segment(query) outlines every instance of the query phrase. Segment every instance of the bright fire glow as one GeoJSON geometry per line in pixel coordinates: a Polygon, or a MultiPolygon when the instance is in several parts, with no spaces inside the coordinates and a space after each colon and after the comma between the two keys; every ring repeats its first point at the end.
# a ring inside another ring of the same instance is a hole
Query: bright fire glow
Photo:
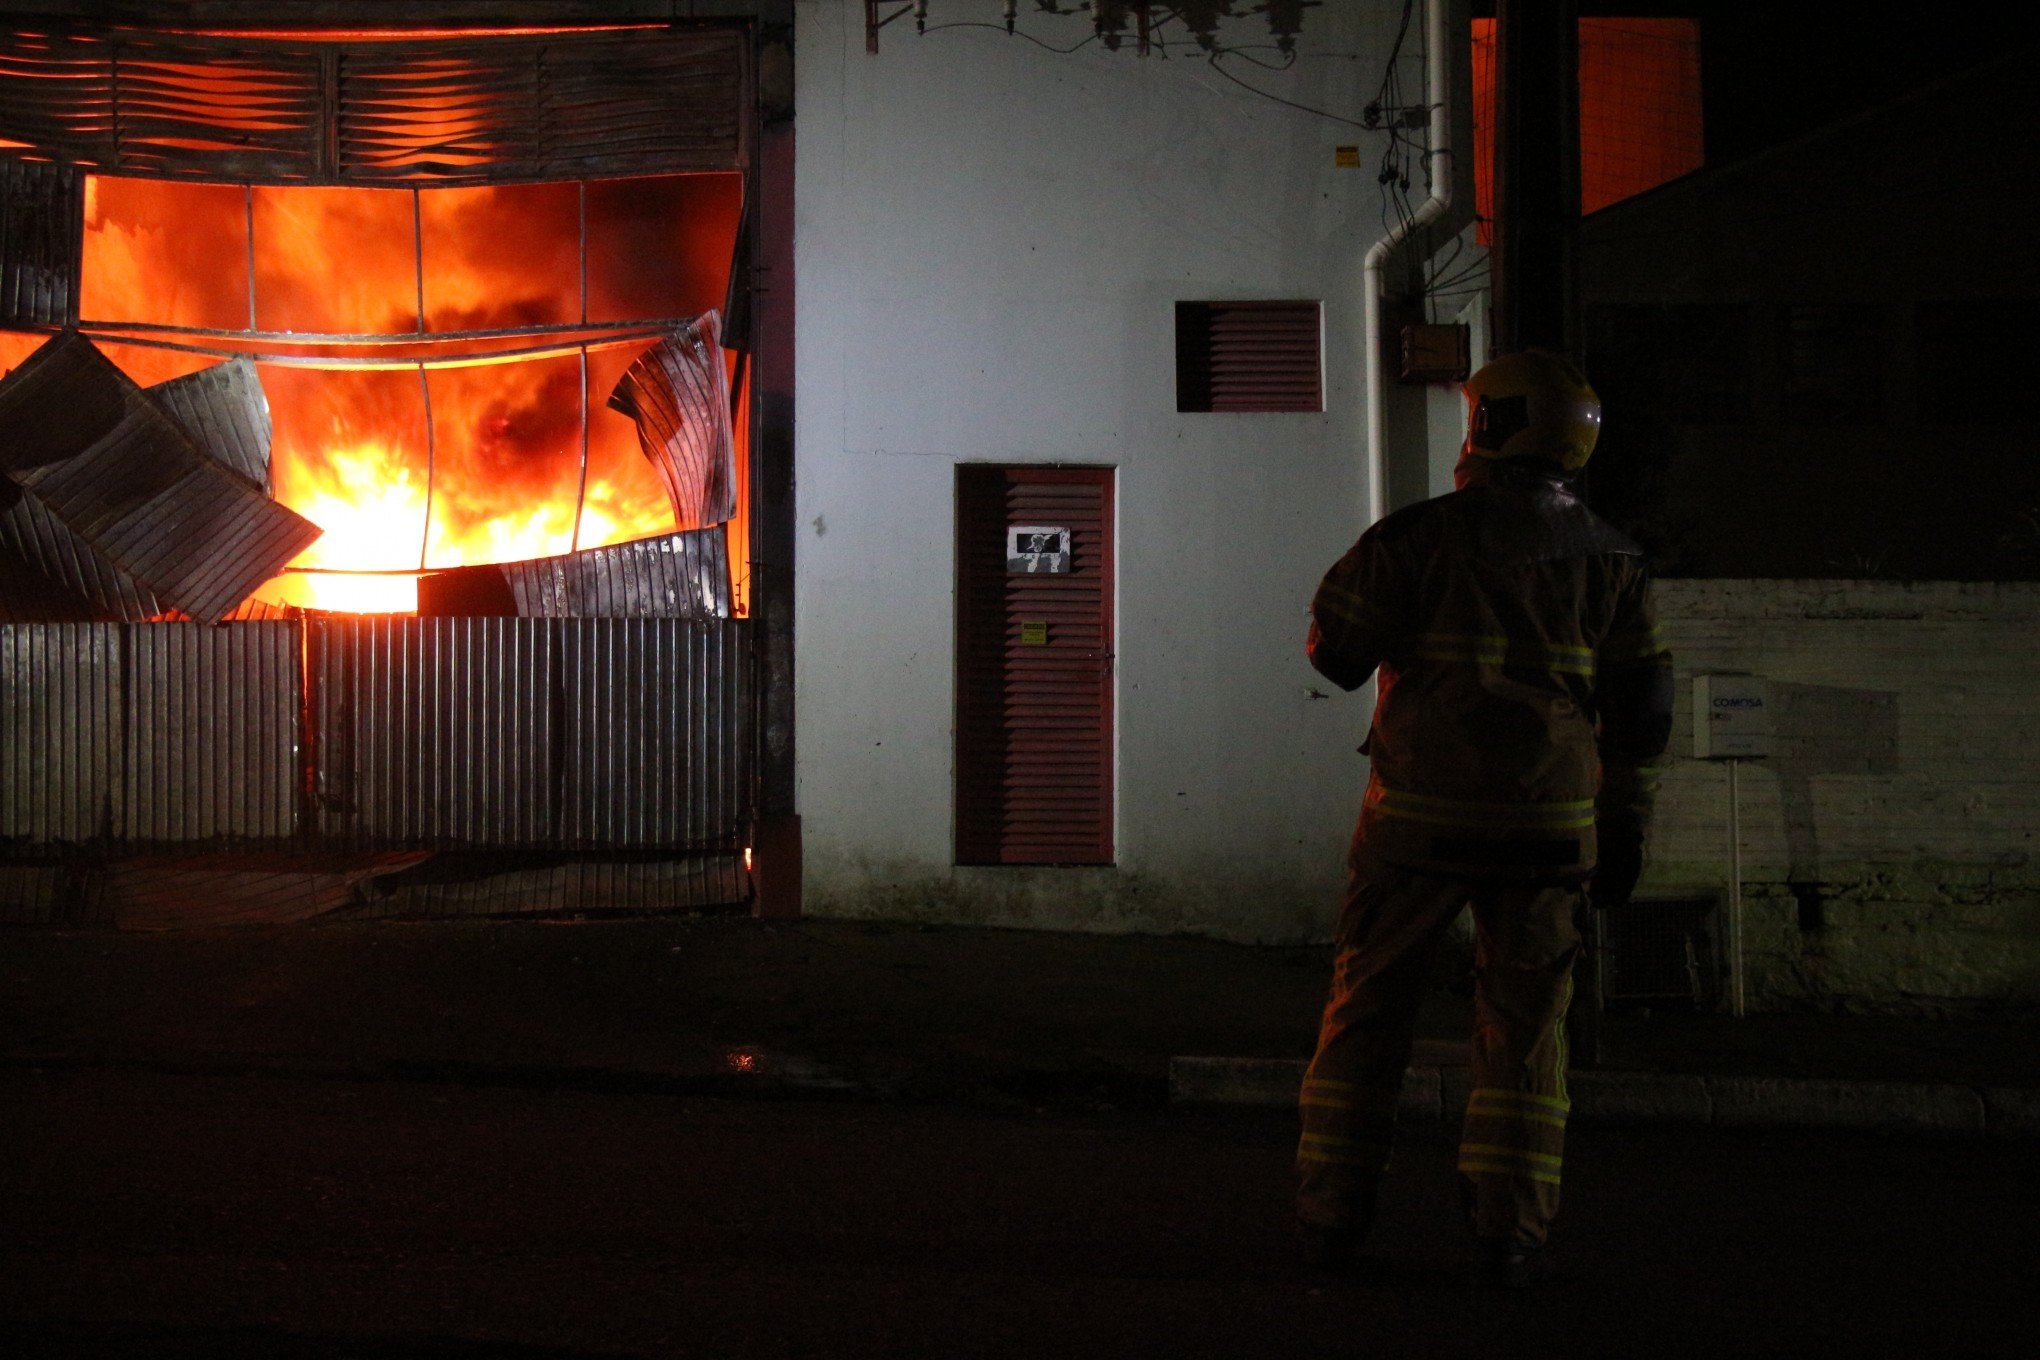
{"type": "MultiPolygon", "coordinates": [[[[249,328],[249,229],[253,221],[254,326],[273,338],[227,344],[314,357],[389,355],[367,344],[291,342],[278,334],[411,336],[532,328],[511,344],[554,344],[543,328],[691,315],[722,305],[740,203],[737,176],[700,175],[588,185],[586,196],[588,299],[582,300],[581,191],[572,184],[433,189],[414,198],[408,191],[319,187],[243,188],[90,178],[80,311],[89,323],[144,323],[226,331],[249,328]],[[423,253],[423,325],[417,259],[423,253]]],[[[272,408],[274,495],[325,530],[288,573],[256,593],[262,601],[353,611],[412,611],[417,570],[542,557],[671,531],[670,505],[628,419],[606,408],[607,394],[648,340],[587,355],[585,388],[580,355],[573,353],[462,367],[335,370],[263,363],[259,371],[272,408]],[[587,410],[586,468],[582,466],[583,403],[587,410]]],[[[145,386],[206,366],[211,358],[105,341],[107,354],[145,386]]],[[[475,353],[484,343],[454,340],[434,353],[475,353]]]]}

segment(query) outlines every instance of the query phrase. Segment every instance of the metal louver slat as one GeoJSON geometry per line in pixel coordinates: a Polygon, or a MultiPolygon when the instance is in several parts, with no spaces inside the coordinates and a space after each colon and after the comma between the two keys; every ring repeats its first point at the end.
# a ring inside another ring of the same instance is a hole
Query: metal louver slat
{"type": "Polygon", "coordinates": [[[1111,752],[1112,472],[1096,468],[966,467],[959,469],[956,763],[956,856],[964,864],[1104,864],[1113,859],[1111,752]],[[1071,559],[1068,573],[1038,574],[1008,571],[1005,536],[1012,526],[1062,527],[1071,531],[1071,559]]]}
{"type": "Polygon", "coordinates": [[[1316,412],[1323,409],[1320,304],[1313,301],[1248,301],[1240,302],[1181,302],[1176,305],[1177,410],[1186,413],[1224,413],[1316,412]]]}
{"type": "Polygon", "coordinates": [[[732,28],[510,34],[464,39],[306,41],[70,25],[65,33],[41,25],[0,30],[0,125],[9,143],[0,157],[94,166],[103,173],[253,183],[493,183],[743,168],[744,35],[732,28]]]}

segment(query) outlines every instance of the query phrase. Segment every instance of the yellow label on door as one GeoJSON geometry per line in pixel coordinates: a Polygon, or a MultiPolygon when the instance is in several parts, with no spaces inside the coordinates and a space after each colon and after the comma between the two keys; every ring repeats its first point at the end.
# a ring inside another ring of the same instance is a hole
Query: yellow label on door
{"type": "Polygon", "coordinates": [[[1046,621],[1030,621],[1022,620],[1021,625],[1021,643],[1029,645],[1046,645],[1048,641],[1046,621]]]}

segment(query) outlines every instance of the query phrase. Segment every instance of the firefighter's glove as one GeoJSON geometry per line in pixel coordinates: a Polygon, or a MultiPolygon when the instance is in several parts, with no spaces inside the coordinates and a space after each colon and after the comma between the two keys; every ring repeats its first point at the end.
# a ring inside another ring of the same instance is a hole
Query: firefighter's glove
{"type": "Polygon", "coordinates": [[[1598,910],[1619,907],[1627,903],[1634,892],[1643,867],[1642,839],[1604,832],[1600,838],[1598,864],[1591,880],[1589,889],[1592,905],[1598,910]]]}

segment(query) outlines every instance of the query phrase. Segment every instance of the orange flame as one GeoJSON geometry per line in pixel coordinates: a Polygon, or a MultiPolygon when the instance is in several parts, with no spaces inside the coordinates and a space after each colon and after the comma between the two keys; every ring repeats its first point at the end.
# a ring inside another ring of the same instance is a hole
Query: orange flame
{"type": "MultiPolygon", "coordinates": [[[[686,316],[722,305],[740,200],[736,175],[705,175],[587,185],[549,184],[410,191],[319,187],[254,188],[90,178],[80,312],[89,323],[142,323],[226,332],[259,329],[267,338],[205,336],[197,344],[317,357],[384,360],[378,367],[316,368],[264,362],[259,370],[272,407],[274,495],[326,531],[259,600],[350,611],[413,611],[416,571],[552,555],[671,531],[671,508],[627,418],[606,408],[607,392],[649,340],[587,353],[573,352],[462,367],[407,367],[414,355],[478,355],[505,345],[572,346],[575,337],[549,328],[686,316]],[[418,338],[402,352],[348,338],[365,336],[418,338]],[[520,333],[432,343],[431,337],[478,330],[520,333]],[[587,299],[582,296],[585,215],[587,299]]],[[[140,383],[156,383],[214,362],[201,355],[109,342],[106,351],[140,383]]]]}

